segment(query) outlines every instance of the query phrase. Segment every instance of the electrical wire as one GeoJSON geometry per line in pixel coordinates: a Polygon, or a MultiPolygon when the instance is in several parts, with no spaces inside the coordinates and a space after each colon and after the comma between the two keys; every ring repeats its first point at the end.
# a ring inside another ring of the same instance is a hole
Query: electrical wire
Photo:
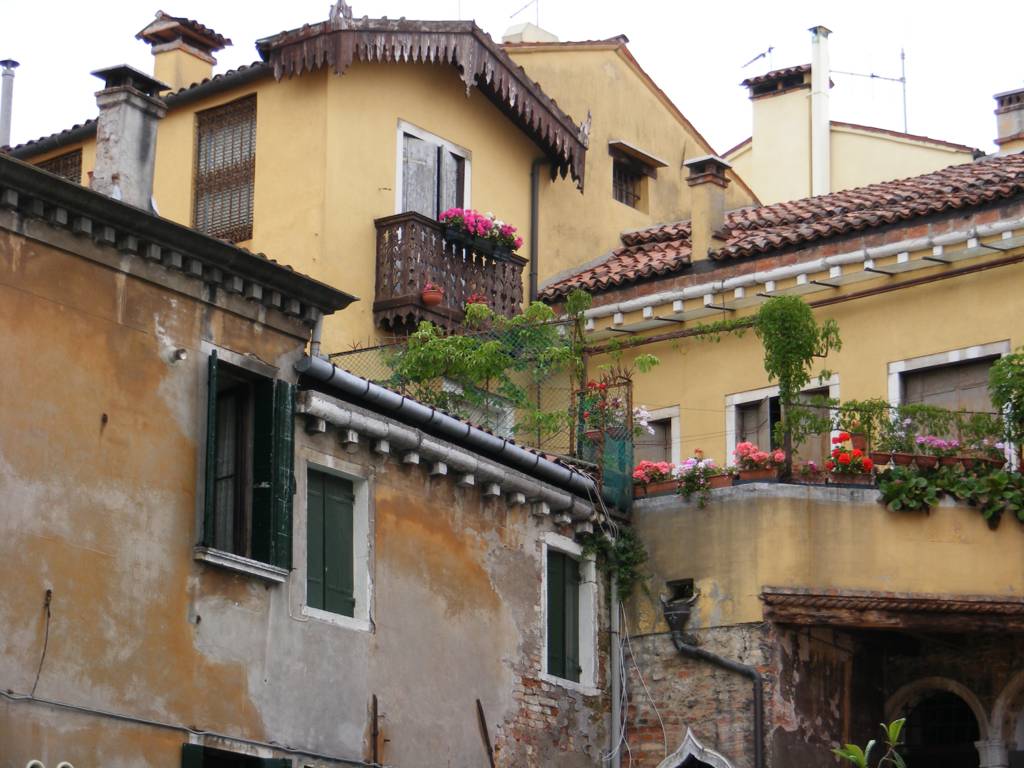
{"type": "Polygon", "coordinates": [[[48,642],[51,620],[51,615],[52,589],[47,589],[44,597],[45,619],[44,640],[42,650],[30,695],[34,696],[39,682],[48,647],[48,642]]]}
{"type": "Polygon", "coordinates": [[[663,737],[663,756],[667,758],[668,752],[667,731],[663,719],[646,683],[642,672],[636,662],[632,647],[628,626],[625,619],[625,614],[622,618],[626,644],[629,650],[630,660],[647,698],[658,719],[663,737]]]}

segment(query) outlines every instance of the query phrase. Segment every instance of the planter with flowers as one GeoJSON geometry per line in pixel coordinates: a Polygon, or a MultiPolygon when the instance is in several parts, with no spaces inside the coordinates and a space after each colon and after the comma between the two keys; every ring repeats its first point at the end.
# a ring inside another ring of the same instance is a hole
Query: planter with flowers
{"type": "Polygon", "coordinates": [[[634,498],[640,498],[653,495],[678,492],[679,482],[675,476],[676,466],[669,462],[654,462],[645,460],[636,465],[632,474],[634,485],[634,498]]]}
{"type": "Polygon", "coordinates": [[[827,477],[823,468],[813,461],[809,460],[794,467],[794,479],[799,484],[818,485],[822,485],[826,483],[827,477]]]}
{"type": "Polygon", "coordinates": [[[926,455],[920,455],[916,456],[916,462],[921,469],[929,465],[935,467],[935,463],[929,463],[929,459],[933,459],[938,464],[944,466],[958,466],[961,461],[959,454],[961,445],[959,441],[954,439],[946,440],[933,435],[923,435],[915,438],[915,443],[926,455]]]}
{"type": "Polygon", "coordinates": [[[507,259],[522,246],[523,240],[517,234],[517,228],[498,219],[491,213],[481,213],[473,209],[449,208],[439,216],[439,220],[444,226],[444,236],[446,241],[470,248],[477,253],[490,256],[499,261],[507,259]]]}
{"type": "Polygon", "coordinates": [[[862,485],[873,485],[872,471],[874,467],[874,462],[862,449],[853,447],[850,434],[843,432],[831,440],[834,446],[830,458],[824,465],[829,474],[829,482],[839,484],[862,485]]]}
{"type": "Polygon", "coordinates": [[[436,306],[442,304],[444,297],[444,290],[440,285],[427,281],[423,286],[420,297],[422,302],[425,306],[436,306]]]}
{"type": "Polygon", "coordinates": [[[780,448],[772,451],[763,451],[757,445],[750,442],[741,442],[736,447],[733,453],[738,471],[739,469],[739,482],[768,481],[777,481],[780,468],[785,462],[785,454],[780,448]]]}
{"type": "Polygon", "coordinates": [[[716,465],[712,459],[705,458],[702,451],[698,449],[693,456],[687,459],[675,468],[675,473],[679,483],[679,491],[687,500],[696,493],[699,507],[703,509],[710,497],[710,491],[716,488],[727,487],[732,484],[732,476],[716,465]]]}

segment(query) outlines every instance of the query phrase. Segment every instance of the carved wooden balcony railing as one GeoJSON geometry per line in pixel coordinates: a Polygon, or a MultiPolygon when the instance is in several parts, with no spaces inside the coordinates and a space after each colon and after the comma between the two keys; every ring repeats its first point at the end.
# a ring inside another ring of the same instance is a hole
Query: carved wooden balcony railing
{"type": "Polygon", "coordinates": [[[457,330],[462,324],[466,300],[474,293],[484,297],[489,307],[500,315],[511,316],[521,311],[523,299],[523,269],[528,261],[515,255],[499,260],[475,252],[471,248],[445,241],[441,224],[418,213],[408,212],[375,220],[377,240],[375,300],[373,306],[375,324],[389,331],[404,333],[414,330],[420,321],[428,320],[448,330],[457,330]],[[423,304],[420,294],[428,281],[443,288],[445,297],[440,305],[429,307],[423,304]]]}

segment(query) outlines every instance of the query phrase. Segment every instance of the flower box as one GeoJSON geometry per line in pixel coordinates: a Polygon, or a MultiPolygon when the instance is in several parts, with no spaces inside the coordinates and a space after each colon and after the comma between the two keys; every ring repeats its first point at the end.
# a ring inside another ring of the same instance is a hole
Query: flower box
{"type": "Polygon", "coordinates": [[[712,489],[731,487],[733,483],[733,478],[731,474],[721,474],[719,475],[715,475],[708,478],[708,486],[712,489]]]}
{"type": "Polygon", "coordinates": [[[823,476],[798,476],[792,479],[793,484],[814,485],[826,485],[827,479],[823,476]]]}
{"type": "Polygon", "coordinates": [[[889,463],[891,458],[895,459],[893,453],[882,451],[870,451],[869,456],[873,463],[877,466],[885,465],[889,463]]]}
{"type": "Polygon", "coordinates": [[[667,480],[646,484],[634,484],[634,498],[641,498],[658,495],[664,495],[677,492],[678,484],[676,480],[667,480]]]}
{"type": "Polygon", "coordinates": [[[939,464],[942,466],[956,466],[961,464],[961,457],[957,456],[940,456],[939,459],[939,464]]]}
{"type": "Polygon", "coordinates": [[[939,457],[931,455],[916,454],[913,456],[914,462],[919,469],[929,469],[937,467],[939,457]]]}
{"type": "Polygon", "coordinates": [[[471,247],[474,239],[472,235],[470,235],[464,230],[450,226],[445,226],[443,236],[446,241],[462,247],[471,247]]]}
{"type": "Polygon", "coordinates": [[[872,473],[855,473],[833,472],[829,477],[829,482],[833,484],[850,485],[871,486],[875,483],[872,473]]]}
{"type": "Polygon", "coordinates": [[[910,466],[914,461],[914,454],[899,452],[893,452],[891,455],[892,462],[897,466],[910,466]]]}
{"type": "Polygon", "coordinates": [[[778,479],[779,471],[777,467],[769,467],[771,468],[749,469],[739,469],[739,482],[776,482],[778,479]]]}

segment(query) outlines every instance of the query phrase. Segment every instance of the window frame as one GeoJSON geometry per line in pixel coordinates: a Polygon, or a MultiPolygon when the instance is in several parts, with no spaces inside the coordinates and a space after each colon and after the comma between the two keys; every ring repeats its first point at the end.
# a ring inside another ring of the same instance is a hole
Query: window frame
{"type": "Polygon", "coordinates": [[[648,409],[651,421],[670,421],[669,437],[670,443],[670,460],[673,464],[681,462],[681,432],[680,409],[679,405],[665,407],[654,409],[648,409]]]}
{"type": "Polygon", "coordinates": [[[405,213],[404,206],[404,177],[403,170],[404,136],[407,134],[438,145],[463,159],[463,208],[471,208],[472,172],[472,152],[464,147],[406,121],[399,118],[397,125],[396,135],[395,172],[395,214],[405,213]]]}
{"type": "MultiPolygon", "coordinates": [[[[276,367],[223,348],[204,340],[200,345],[200,391],[205,407],[199,407],[199,434],[204,436],[197,457],[197,475],[199,482],[196,495],[196,534],[193,555],[194,559],[277,583],[286,583],[292,568],[294,541],[294,489],[287,516],[291,541],[288,553],[281,553],[283,563],[266,562],[260,559],[218,548],[207,543],[208,529],[206,523],[208,511],[208,497],[211,487],[209,439],[211,433],[209,420],[210,376],[210,360],[213,353],[217,354],[217,364],[225,363],[252,377],[284,382],[292,392],[295,385],[278,375],[282,372],[276,367]]],[[[254,537],[252,522],[252,510],[250,509],[249,551],[251,555],[254,537]]],[[[291,446],[292,461],[294,466],[294,411],[290,419],[292,429],[291,446]]],[[[253,462],[257,461],[251,445],[248,449],[253,452],[253,462]]],[[[274,537],[274,530],[269,530],[268,535],[274,537]]]]}
{"type": "Polygon", "coordinates": [[[540,679],[591,696],[602,694],[596,686],[597,668],[597,631],[598,597],[596,562],[593,556],[584,557],[583,547],[570,538],[549,531],[543,535],[541,550],[541,603],[543,642],[540,679]],[[579,682],[562,678],[548,672],[548,586],[547,559],[549,550],[567,555],[580,563],[579,605],[579,664],[581,669],[579,682]]]}
{"type": "Polygon", "coordinates": [[[298,545],[296,575],[302,585],[300,613],[303,617],[354,631],[373,632],[373,529],[371,481],[367,476],[364,468],[343,459],[306,447],[297,459],[297,469],[301,467],[297,495],[301,497],[301,512],[297,511],[292,520],[298,545]],[[350,481],[353,486],[353,593],[355,605],[352,617],[308,606],[308,526],[309,522],[308,503],[308,483],[310,470],[350,481]]]}
{"type": "Polygon", "coordinates": [[[895,407],[902,405],[903,395],[903,374],[918,372],[933,368],[940,368],[951,365],[980,361],[989,358],[999,358],[1010,353],[1012,348],[1009,339],[993,342],[890,362],[887,367],[887,388],[889,404],[895,407]]]}
{"type": "Polygon", "coordinates": [[[643,165],[637,161],[624,157],[613,155],[612,160],[612,199],[617,202],[642,213],[647,212],[647,203],[650,175],[646,173],[643,165]],[[631,203],[617,197],[617,190],[620,185],[616,183],[616,174],[619,168],[623,170],[619,171],[635,178],[634,190],[626,193],[636,199],[631,203]]]}
{"type": "Polygon", "coordinates": [[[82,184],[83,152],[81,146],[32,163],[37,167],[45,171],[77,184],[82,184]],[[74,176],[68,174],[68,165],[73,165],[77,172],[74,176]]]}

